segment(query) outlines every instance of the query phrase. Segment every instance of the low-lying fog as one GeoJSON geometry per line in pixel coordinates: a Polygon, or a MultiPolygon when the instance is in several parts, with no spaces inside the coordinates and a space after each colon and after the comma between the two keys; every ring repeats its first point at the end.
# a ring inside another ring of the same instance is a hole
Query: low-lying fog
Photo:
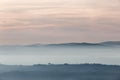
{"type": "Polygon", "coordinates": [[[74,64],[78,63],[76,64],[83,63],[94,63],[111,64],[119,64],[120,66],[120,48],[118,47],[17,47],[13,46],[15,47],[0,47],[0,62],[3,64],[21,64],[25,65],[38,64],[38,63],[42,64],[53,63],[55,64],[68,63],[74,64]]]}

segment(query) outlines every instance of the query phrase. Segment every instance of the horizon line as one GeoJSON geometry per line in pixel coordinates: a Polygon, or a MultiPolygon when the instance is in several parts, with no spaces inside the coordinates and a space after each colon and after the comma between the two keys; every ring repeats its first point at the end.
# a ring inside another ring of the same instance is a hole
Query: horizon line
{"type": "Polygon", "coordinates": [[[33,45],[37,44],[41,45],[45,45],[58,44],[63,44],[76,43],[87,43],[94,44],[98,44],[106,42],[120,42],[120,40],[118,41],[119,40],[113,41],[115,40],[111,41],[113,40],[109,41],[104,41],[94,42],[90,42],[84,41],[86,42],[82,41],[84,42],[65,42],[53,43],[39,43],[41,42],[36,43],[26,44],[10,44],[0,45],[1,46],[20,46],[33,45]]]}
{"type": "Polygon", "coordinates": [[[0,66],[38,66],[36,65],[40,66],[44,65],[48,66],[53,65],[53,66],[60,65],[99,65],[112,66],[119,66],[120,68],[120,64],[115,64],[101,63],[40,63],[26,64],[6,64],[0,63],[0,66]]]}

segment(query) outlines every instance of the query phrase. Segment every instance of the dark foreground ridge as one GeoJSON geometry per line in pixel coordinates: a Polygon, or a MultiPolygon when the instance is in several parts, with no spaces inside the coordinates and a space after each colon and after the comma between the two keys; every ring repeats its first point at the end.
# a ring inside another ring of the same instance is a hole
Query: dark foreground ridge
{"type": "Polygon", "coordinates": [[[0,80],[120,80],[120,66],[114,65],[109,65],[93,64],[70,64],[56,65],[50,64],[46,65],[36,64],[37,65],[29,66],[24,66],[20,65],[22,66],[10,65],[1,65],[0,68],[0,80]]]}

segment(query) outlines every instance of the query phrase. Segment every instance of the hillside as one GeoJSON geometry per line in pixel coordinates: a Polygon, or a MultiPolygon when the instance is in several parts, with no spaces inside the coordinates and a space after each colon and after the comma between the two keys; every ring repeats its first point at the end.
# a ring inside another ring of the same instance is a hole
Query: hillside
{"type": "Polygon", "coordinates": [[[60,65],[54,65],[50,64],[48,65],[44,65],[36,64],[38,65],[28,66],[9,66],[7,65],[3,67],[0,66],[0,80],[120,80],[120,66],[109,65],[93,64],[76,64],[72,65],[68,64],[60,65]],[[2,69],[2,73],[1,71],[2,69]],[[3,71],[4,70],[6,71],[3,71]]]}

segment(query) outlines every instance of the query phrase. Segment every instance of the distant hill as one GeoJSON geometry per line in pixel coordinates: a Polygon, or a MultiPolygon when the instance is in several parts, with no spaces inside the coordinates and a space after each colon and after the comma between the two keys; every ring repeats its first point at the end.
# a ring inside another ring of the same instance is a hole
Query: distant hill
{"type": "Polygon", "coordinates": [[[107,42],[93,43],[81,42],[83,43],[73,43],[75,42],[71,43],[66,43],[52,44],[40,44],[40,43],[29,45],[8,45],[4,46],[4,45],[1,47],[120,47],[120,41],[107,41],[107,42]]]}
{"type": "Polygon", "coordinates": [[[120,41],[109,41],[107,42],[103,42],[100,44],[109,45],[119,45],[120,47],[120,41]]]}
{"type": "Polygon", "coordinates": [[[29,66],[20,66],[10,65],[6,65],[0,66],[0,80],[120,80],[120,66],[114,65],[109,65],[93,64],[67,64],[55,65],[51,64],[49,65],[35,64],[37,65],[29,66]]]}
{"type": "Polygon", "coordinates": [[[85,43],[87,42],[79,43],[67,43],[53,44],[39,44],[27,45],[29,47],[42,47],[43,46],[48,47],[52,46],[50,47],[76,47],[74,46],[79,47],[88,47],[86,46],[91,47],[104,47],[102,46],[107,47],[120,46],[120,41],[110,41],[106,42],[94,43],[85,43]]]}

